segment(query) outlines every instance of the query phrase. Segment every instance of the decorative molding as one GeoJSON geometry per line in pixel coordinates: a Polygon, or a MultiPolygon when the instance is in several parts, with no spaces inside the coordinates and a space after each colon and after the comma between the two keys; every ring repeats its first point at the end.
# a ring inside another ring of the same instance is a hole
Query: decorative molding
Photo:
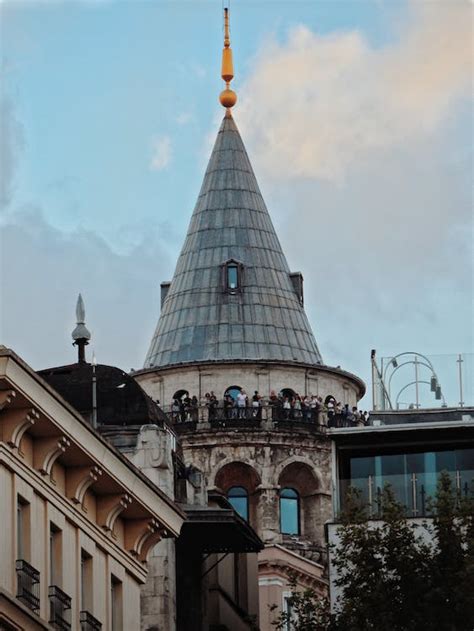
{"type": "Polygon", "coordinates": [[[131,496],[124,494],[116,494],[112,495],[100,496],[97,499],[97,524],[107,531],[113,531],[115,522],[121,512],[123,512],[132,502],[131,496]]]}
{"type": "Polygon", "coordinates": [[[92,520],[81,511],[56,488],[51,485],[43,476],[39,476],[37,471],[21,459],[4,444],[0,442],[0,464],[5,464],[9,470],[26,480],[29,488],[42,498],[47,501],[57,510],[84,532],[89,539],[93,541],[112,558],[125,567],[130,574],[140,583],[144,583],[146,579],[146,572],[144,567],[137,559],[133,558],[120,542],[112,539],[92,520]]]}
{"type": "Polygon", "coordinates": [[[16,392],[13,390],[2,390],[4,391],[0,391],[0,411],[4,409],[6,407],[10,405],[16,396],[16,392]]]}
{"type": "Polygon", "coordinates": [[[27,430],[36,422],[40,415],[38,411],[33,408],[22,408],[20,409],[11,409],[6,411],[3,415],[2,424],[3,436],[3,440],[12,447],[19,449],[22,437],[27,430]]]}
{"type": "Polygon", "coordinates": [[[64,436],[57,436],[52,437],[36,439],[34,443],[34,467],[39,470],[41,474],[50,476],[51,474],[54,463],[61,454],[64,453],[71,444],[70,440],[64,436]]]}
{"type": "Polygon", "coordinates": [[[167,530],[161,527],[158,521],[154,519],[139,519],[137,520],[127,520],[125,523],[125,547],[130,553],[141,561],[146,562],[148,554],[153,547],[163,538],[169,536],[167,530]]]}
{"type": "Polygon", "coordinates": [[[67,496],[75,503],[82,504],[87,490],[93,483],[95,483],[102,474],[102,469],[95,465],[91,466],[87,466],[71,467],[67,469],[67,481],[66,485],[67,491],[67,496]]]}

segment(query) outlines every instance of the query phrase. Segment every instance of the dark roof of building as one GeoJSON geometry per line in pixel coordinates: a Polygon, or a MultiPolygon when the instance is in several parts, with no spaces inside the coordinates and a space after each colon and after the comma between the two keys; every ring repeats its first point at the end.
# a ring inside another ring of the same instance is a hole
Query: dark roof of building
{"type": "Polygon", "coordinates": [[[145,362],[144,368],[210,360],[263,360],[298,361],[308,364],[322,364],[322,359],[301,301],[292,281],[289,268],[258,185],[240,134],[232,117],[226,116],[221,125],[182,249],[145,362]],[[242,266],[241,289],[232,293],[224,289],[223,265],[232,260],[242,266]]]}
{"type": "Polygon", "coordinates": [[[180,542],[184,545],[189,545],[194,548],[200,548],[203,553],[254,552],[260,552],[264,546],[262,541],[248,523],[233,510],[231,506],[201,506],[181,504],[180,506],[186,515],[186,520],[183,525],[180,536],[180,542]]]}
{"type": "MultiPolygon", "coordinates": [[[[97,419],[98,425],[126,425],[161,424],[166,420],[165,415],[156,403],[150,398],[136,381],[121,369],[114,367],[100,364],[96,366],[97,402],[97,419]]],[[[92,391],[93,365],[83,362],[42,370],[37,373],[46,381],[71,405],[86,419],[90,421],[92,414],[92,391]]]]}

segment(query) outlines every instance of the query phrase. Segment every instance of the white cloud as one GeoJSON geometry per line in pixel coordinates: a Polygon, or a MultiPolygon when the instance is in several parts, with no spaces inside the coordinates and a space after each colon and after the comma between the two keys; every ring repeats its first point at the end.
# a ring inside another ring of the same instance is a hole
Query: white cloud
{"type": "Polygon", "coordinates": [[[396,43],[380,48],[373,48],[359,31],[343,32],[320,36],[301,25],[291,30],[285,43],[270,42],[257,57],[253,71],[240,92],[239,120],[245,135],[255,149],[261,166],[273,176],[321,178],[340,181],[352,166],[369,159],[372,151],[405,144],[432,133],[450,112],[450,106],[462,95],[468,93],[471,85],[471,9],[468,4],[454,2],[412,3],[410,22],[396,43]]]}
{"type": "Polygon", "coordinates": [[[320,37],[303,25],[291,31],[285,43],[274,42],[258,53],[249,76],[239,92],[240,101],[234,112],[289,262],[305,274],[305,306],[325,360],[370,378],[369,350],[376,347],[381,355],[416,349],[426,354],[468,352],[472,350],[472,211],[470,146],[471,124],[467,105],[471,80],[471,7],[462,2],[414,3],[396,42],[376,49],[360,32],[337,32],[320,37]]]}
{"type": "Polygon", "coordinates": [[[167,136],[153,138],[153,144],[152,155],[150,165],[151,170],[160,171],[166,168],[169,164],[171,160],[172,154],[171,139],[167,136]]]}
{"type": "Polygon", "coordinates": [[[23,146],[23,128],[17,119],[13,103],[8,98],[3,98],[0,105],[0,168],[1,172],[0,177],[0,207],[8,206],[12,197],[15,172],[20,153],[23,146]]]}

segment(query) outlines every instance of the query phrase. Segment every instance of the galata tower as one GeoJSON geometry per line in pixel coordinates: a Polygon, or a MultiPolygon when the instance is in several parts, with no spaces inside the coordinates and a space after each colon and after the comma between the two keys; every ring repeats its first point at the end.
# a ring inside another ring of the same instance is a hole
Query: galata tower
{"type": "Polygon", "coordinates": [[[324,524],[332,516],[331,491],[331,442],[325,432],[327,417],[325,404],[332,401],[355,406],[366,390],[363,382],[351,373],[324,364],[304,308],[302,275],[290,271],[231,110],[238,98],[230,86],[233,74],[227,12],[221,77],[227,85],[219,97],[225,111],[172,280],[161,284],[161,312],[142,370],[133,373],[138,382],[169,413],[179,434],[186,463],[192,462],[204,474],[207,488],[222,493],[257,532],[267,547],[259,554],[260,630],[271,630],[269,604],[284,607],[288,572],[292,571],[301,585],[310,586],[323,593],[327,590],[324,524]]]}

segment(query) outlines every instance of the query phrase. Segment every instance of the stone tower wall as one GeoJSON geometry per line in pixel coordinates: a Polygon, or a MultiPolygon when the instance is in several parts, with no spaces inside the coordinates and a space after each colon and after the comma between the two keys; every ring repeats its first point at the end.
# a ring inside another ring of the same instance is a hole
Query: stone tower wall
{"type": "Polygon", "coordinates": [[[324,562],[324,523],[331,518],[331,451],[329,439],[313,430],[295,428],[291,431],[277,430],[243,429],[203,430],[182,434],[181,441],[185,462],[191,462],[205,474],[208,489],[214,489],[226,493],[231,486],[245,486],[249,495],[249,522],[265,543],[280,544],[299,553],[310,560],[324,562]],[[279,490],[284,487],[296,488],[300,496],[300,511],[301,535],[284,535],[280,533],[279,490]]]}
{"type": "Polygon", "coordinates": [[[135,378],[149,395],[155,400],[159,400],[164,408],[170,405],[174,394],[180,390],[187,390],[191,396],[196,395],[201,402],[206,392],[214,391],[218,399],[222,399],[227,388],[234,385],[242,387],[250,397],[256,389],[263,397],[268,397],[273,389],[277,393],[287,387],[302,395],[316,395],[325,398],[330,395],[343,404],[348,403],[351,407],[356,405],[362,394],[363,383],[347,372],[315,366],[302,366],[287,364],[265,364],[246,362],[244,363],[217,363],[176,367],[167,369],[144,371],[134,374],[135,378]]]}

